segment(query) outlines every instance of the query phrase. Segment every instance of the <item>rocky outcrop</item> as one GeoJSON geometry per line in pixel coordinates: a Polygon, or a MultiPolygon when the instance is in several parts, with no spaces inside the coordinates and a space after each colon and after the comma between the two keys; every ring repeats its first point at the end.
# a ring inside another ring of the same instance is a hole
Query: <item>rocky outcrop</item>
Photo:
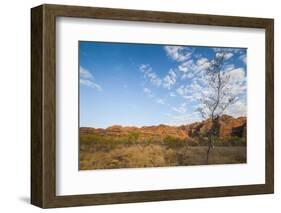
{"type": "MultiPolygon", "coordinates": [[[[174,138],[185,139],[190,139],[202,136],[211,128],[211,121],[212,120],[208,119],[203,121],[181,126],[171,126],[162,124],[157,126],[146,126],[138,128],[139,127],[125,127],[118,125],[111,126],[105,129],[97,128],[88,128],[84,127],[80,128],[80,134],[88,135],[92,134],[101,135],[105,135],[118,137],[127,136],[131,134],[137,135],[138,139],[144,141],[148,139],[158,140],[162,140],[169,136],[174,138]]],[[[219,130],[218,135],[220,138],[237,136],[235,137],[246,137],[247,125],[247,121],[246,117],[235,118],[228,115],[224,115],[219,118],[219,130]]]]}
{"type": "MultiPolygon", "coordinates": [[[[224,137],[232,137],[230,136],[244,137],[246,136],[247,122],[247,121],[246,117],[233,118],[232,116],[224,115],[219,118],[219,127],[220,125],[218,136],[223,138],[224,137]]],[[[181,128],[186,130],[187,131],[189,136],[192,137],[197,137],[205,134],[211,127],[211,123],[212,123],[210,119],[201,122],[197,122],[189,125],[183,126],[181,128]]]]}

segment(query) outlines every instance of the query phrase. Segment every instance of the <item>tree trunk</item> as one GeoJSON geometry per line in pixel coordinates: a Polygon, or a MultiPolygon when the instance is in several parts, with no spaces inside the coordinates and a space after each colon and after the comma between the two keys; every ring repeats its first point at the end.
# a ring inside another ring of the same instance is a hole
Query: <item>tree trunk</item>
{"type": "Polygon", "coordinates": [[[209,164],[209,157],[212,146],[212,142],[210,137],[208,140],[208,147],[207,151],[206,164],[209,164]]]}
{"type": "Polygon", "coordinates": [[[212,114],[211,121],[211,125],[210,129],[208,133],[208,148],[207,153],[206,164],[210,163],[209,162],[209,157],[211,149],[214,148],[215,138],[213,137],[218,136],[219,136],[220,127],[219,120],[219,116],[214,117],[212,114]]]}

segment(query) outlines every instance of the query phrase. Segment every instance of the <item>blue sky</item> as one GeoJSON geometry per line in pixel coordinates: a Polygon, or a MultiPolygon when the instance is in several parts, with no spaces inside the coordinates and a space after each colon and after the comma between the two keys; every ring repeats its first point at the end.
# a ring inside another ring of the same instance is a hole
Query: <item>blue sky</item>
{"type": "Polygon", "coordinates": [[[224,72],[230,76],[230,88],[238,99],[229,107],[225,113],[237,117],[246,115],[246,93],[247,89],[246,56],[246,49],[240,48],[218,48],[206,47],[136,44],[93,42],[79,41],[80,101],[80,127],[86,127],[105,128],[113,125],[134,126],[142,126],[163,124],[174,125],[188,124],[196,121],[203,120],[201,116],[196,110],[202,101],[202,97],[208,93],[208,89],[205,83],[204,73],[216,55],[222,52],[226,53],[227,59],[224,64],[224,72]]]}

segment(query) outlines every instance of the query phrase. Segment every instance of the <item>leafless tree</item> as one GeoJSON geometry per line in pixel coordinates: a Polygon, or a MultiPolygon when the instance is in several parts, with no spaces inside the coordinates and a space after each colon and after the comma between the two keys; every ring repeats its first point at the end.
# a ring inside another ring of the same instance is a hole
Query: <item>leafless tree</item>
{"type": "Polygon", "coordinates": [[[206,161],[208,165],[209,159],[210,151],[214,148],[215,136],[218,136],[220,127],[219,120],[220,116],[224,113],[227,108],[236,101],[235,95],[231,92],[231,88],[229,86],[229,82],[230,76],[224,70],[225,61],[227,60],[227,52],[217,52],[213,60],[209,62],[209,66],[206,69],[204,73],[204,78],[206,86],[205,89],[205,95],[201,98],[199,108],[198,106],[197,110],[201,115],[205,119],[210,119],[211,126],[207,133],[208,143],[208,147],[206,155],[206,161]]]}

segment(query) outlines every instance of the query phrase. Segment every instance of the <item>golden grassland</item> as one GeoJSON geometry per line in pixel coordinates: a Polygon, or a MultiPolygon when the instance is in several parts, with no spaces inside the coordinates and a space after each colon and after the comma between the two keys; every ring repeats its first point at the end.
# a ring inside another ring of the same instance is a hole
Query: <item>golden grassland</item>
{"type": "MultiPolygon", "coordinates": [[[[106,136],[92,134],[90,135],[80,135],[80,152],[79,154],[80,162],[79,166],[80,170],[105,169],[126,168],[160,167],[198,165],[202,165],[206,164],[206,156],[207,148],[205,138],[199,138],[199,143],[190,143],[185,140],[181,140],[177,138],[168,137],[161,141],[138,141],[136,135],[131,135],[118,137],[106,136]]],[[[222,139],[217,138],[215,147],[211,152],[208,164],[223,164],[246,163],[246,144],[243,138],[231,137],[232,138],[222,139]]]]}

